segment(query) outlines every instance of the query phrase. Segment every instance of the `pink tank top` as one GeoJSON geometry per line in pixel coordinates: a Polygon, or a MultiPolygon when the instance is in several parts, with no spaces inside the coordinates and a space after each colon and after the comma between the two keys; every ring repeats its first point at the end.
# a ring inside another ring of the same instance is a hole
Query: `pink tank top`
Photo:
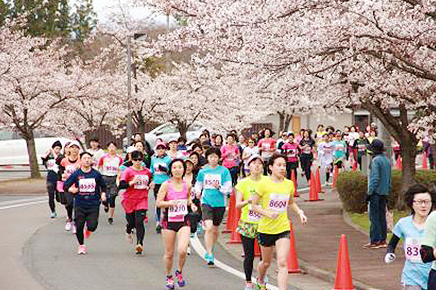
{"type": "Polygon", "coordinates": [[[188,213],[187,203],[188,199],[188,186],[186,182],[182,180],[183,187],[182,191],[176,191],[172,183],[169,179],[168,184],[168,190],[167,194],[165,198],[166,201],[173,200],[177,200],[179,201],[178,205],[172,206],[168,208],[168,222],[183,222],[185,217],[188,213]]]}

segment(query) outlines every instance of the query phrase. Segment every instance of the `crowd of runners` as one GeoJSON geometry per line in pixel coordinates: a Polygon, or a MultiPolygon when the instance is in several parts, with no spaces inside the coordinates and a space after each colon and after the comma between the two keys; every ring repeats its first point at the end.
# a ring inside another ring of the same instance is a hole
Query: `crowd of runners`
{"type": "MultiPolygon", "coordinates": [[[[127,149],[125,156],[117,148],[116,142],[107,143],[104,151],[97,139],[91,139],[86,149],[77,140],[63,144],[57,140],[43,158],[47,171],[47,186],[51,219],[57,217],[55,200],[65,206],[67,217],[64,229],[76,235],[78,243],[78,254],[87,254],[85,242],[97,228],[101,205],[107,214],[107,223],[113,224],[117,196],[121,199],[120,203],[125,214],[125,239],[133,245],[135,254],[140,255],[144,252],[145,224],[154,218],[156,234],[161,234],[164,248],[165,288],[174,290],[176,282],[180,288],[187,284],[183,274],[186,258],[190,251],[190,238],[196,233],[203,232],[206,251],[204,258],[208,266],[213,267],[215,263],[215,247],[226,210],[227,200],[234,193],[236,197],[236,207],[242,211],[237,230],[241,237],[244,254],[243,266],[246,278],[245,289],[266,289],[266,273],[271,263],[275,248],[276,261],[278,269],[277,280],[279,289],[287,289],[288,272],[286,262],[290,247],[290,234],[291,228],[288,212],[288,208],[305,224],[308,220],[303,210],[295,203],[292,177],[297,178],[299,174],[309,182],[315,159],[325,174],[325,182],[330,180],[334,166],[345,171],[354,166],[362,170],[362,157],[369,153],[369,145],[377,138],[378,132],[374,123],[362,130],[355,126],[346,127],[341,130],[320,125],[315,133],[310,130],[302,130],[297,134],[280,131],[277,139],[270,128],[245,136],[233,131],[224,136],[220,134],[210,134],[206,129],[198,139],[188,144],[184,138],[157,141],[153,149],[139,134],[135,134],[133,142],[127,149]],[[252,282],[254,263],[254,250],[256,241],[261,247],[261,260],[257,266],[257,278],[252,282]],[[156,206],[149,209],[149,193],[154,196],[156,206]],[[176,249],[178,263],[173,275],[173,262],[176,249]]],[[[403,239],[406,258],[402,282],[405,289],[436,289],[436,265],[430,270],[430,262],[436,259],[436,218],[431,212],[435,196],[432,189],[421,185],[414,185],[406,194],[406,201],[412,211],[412,215],[400,220],[394,228],[392,239],[387,246],[386,263],[392,262],[395,258],[394,252],[399,240],[403,239]]],[[[394,145],[394,153],[398,155],[398,149],[394,145]]]]}

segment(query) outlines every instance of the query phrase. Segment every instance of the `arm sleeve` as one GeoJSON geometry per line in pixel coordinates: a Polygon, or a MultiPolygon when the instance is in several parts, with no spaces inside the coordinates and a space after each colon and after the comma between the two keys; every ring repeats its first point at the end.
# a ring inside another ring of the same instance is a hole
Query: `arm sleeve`
{"type": "Polygon", "coordinates": [[[122,172],[120,180],[119,189],[127,189],[129,186],[128,180],[129,178],[129,173],[127,169],[126,170],[122,172]]]}
{"type": "Polygon", "coordinates": [[[98,181],[100,186],[101,192],[105,192],[106,194],[107,190],[107,186],[101,174],[99,172],[98,174],[98,181]]]}
{"type": "Polygon", "coordinates": [[[394,253],[395,251],[395,249],[400,239],[399,237],[394,234],[393,234],[391,238],[387,247],[387,253],[394,253]]]}
{"type": "Polygon", "coordinates": [[[200,171],[198,174],[197,179],[195,185],[195,192],[201,192],[203,188],[203,184],[204,174],[200,171]]]}
{"type": "Polygon", "coordinates": [[[77,171],[73,173],[64,183],[63,188],[64,192],[68,192],[69,188],[75,183],[76,183],[77,179],[77,171]]]}
{"type": "Polygon", "coordinates": [[[379,183],[379,178],[380,180],[379,174],[380,168],[378,160],[375,160],[374,158],[370,172],[370,175],[368,193],[369,195],[373,194],[379,183]]]}

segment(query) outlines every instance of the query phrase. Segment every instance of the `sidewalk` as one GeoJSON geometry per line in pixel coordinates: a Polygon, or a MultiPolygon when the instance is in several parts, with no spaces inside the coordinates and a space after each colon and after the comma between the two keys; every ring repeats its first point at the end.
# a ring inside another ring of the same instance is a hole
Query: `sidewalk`
{"type": "MultiPolygon", "coordinates": [[[[404,261],[403,251],[397,247],[397,258],[395,262],[388,265],[383,262],[386,249],[377,249],[369,250],[361,247],[369,241],[369,236],[346,224],[342,216],[342,205],[337,194],[329,186],[324,188],[325,193],[320,196],[325,201],[313,202],[304,202],[308,197],[308,192],[304,193],[297,199],[297,203],[305,212],[308,217],[308,224],[304,226],[293,216],[293,224],[295,232],[297,254],[299,259],[299,265],[301,269],[311,275],[322,279],[330,283],[332,289],[334,284],[340,236],[344,233],[347,237],[353,281],[356,289],[366,289],[395,290],[400,289],[401,274],[404,261]]],[[[230,234],[222,234],[219,242],[236,257],[241,260],[242,244],[229,244],[225,243],[230,239],[230,234]]],[[[291,274],[290,279],[294,278],[303,274],[291,274]]]]}
{"type": "Polygon", "coordinates": [[[46,178],[37,179],[23,178],[21,179],[0,181],[0,194],[15,195],[32,195],[30,194],[40,195],[45,194],[47,190],[46,187],[46,178]]]}

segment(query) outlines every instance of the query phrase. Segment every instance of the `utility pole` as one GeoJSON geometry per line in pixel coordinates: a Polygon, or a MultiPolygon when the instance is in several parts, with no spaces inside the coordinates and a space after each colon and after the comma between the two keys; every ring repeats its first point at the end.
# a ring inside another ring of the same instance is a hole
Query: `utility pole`
{"type": "Polygon", "coordinates": [[[131,37],[129,34],[127,37],[127,86],[128,106],[128,112],[127,117],[126,130],[127,146],[129,146],[132,139],[132,115],[130,106],[131,90],[131,37]]]}

